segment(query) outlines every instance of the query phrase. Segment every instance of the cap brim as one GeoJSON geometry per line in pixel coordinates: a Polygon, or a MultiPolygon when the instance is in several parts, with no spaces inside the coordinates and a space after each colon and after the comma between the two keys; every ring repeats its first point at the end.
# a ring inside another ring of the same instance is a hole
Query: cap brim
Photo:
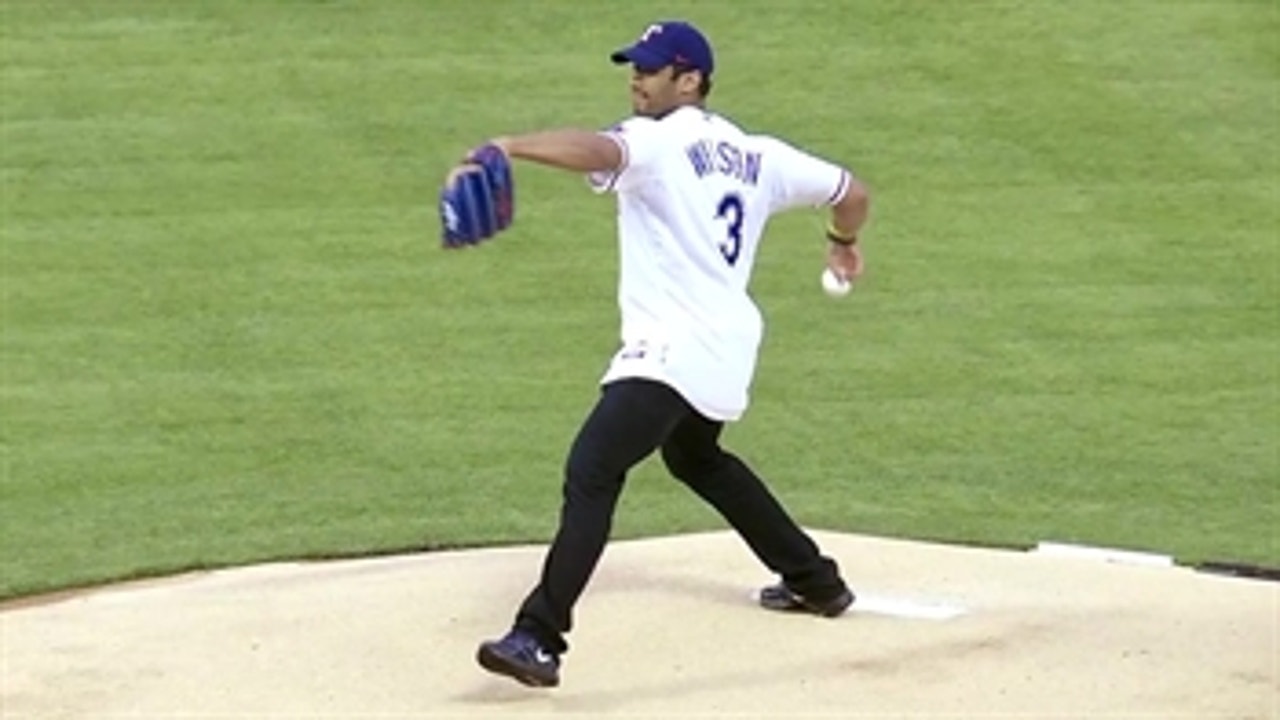
{"type": "Polygon", "coordinates": [[[670,64],[670,60],[658,54],[640,46],[633,46],[615,51],[610,57],[614,64],[632,64],[637,68],[644,71],[658,70],[670,64]]]}

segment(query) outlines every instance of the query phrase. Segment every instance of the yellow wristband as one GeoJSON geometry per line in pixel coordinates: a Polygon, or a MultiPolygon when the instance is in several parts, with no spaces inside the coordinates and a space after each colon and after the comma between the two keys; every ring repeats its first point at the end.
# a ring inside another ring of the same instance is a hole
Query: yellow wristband
{"type": "Polygon", "coordinates": [[[840,233],[835,227],[833,222],[829,221],[826,231],[826,236],[829,241],[839,244],[849,246],[856,244],[857,238],[857,234],[845,235],[840,233]]]}

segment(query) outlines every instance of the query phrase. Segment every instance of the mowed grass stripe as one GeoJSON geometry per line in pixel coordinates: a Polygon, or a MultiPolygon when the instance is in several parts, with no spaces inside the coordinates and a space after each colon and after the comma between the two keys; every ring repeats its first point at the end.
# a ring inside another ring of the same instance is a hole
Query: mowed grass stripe
{"type": "MultiPolygon", "coordinates": [[[[604,56],[658,15],[689,13],[715,37],[721,62],[713,106],[852,165],[873,185],[877,210],[866,240],[872,271],[852,298],[833,304],[818,292],[821,216],[799,212],[772,223],[752,287],[770,322],[751,414],[726,435],[808,525],[891,535],[1012,544],[1051,538],[1276,563],[1277,391],[1277,140],[1278,9],[1265,3],[1021,2],[936,5],[809,3],[804,13],[763,1],[644,7],[504,1],[473,3],[4,3],[0,174],[4,195],[4,477],[0,484],[4,595],[133,575],[275,558],[545,539],[554,527],[560,462],[615,340],[613,207],[572,176],[521,166],[517,229],[478,252],[444,253],[435,248],[435,191],[442,173],[468,145],[492,133],[561,124],[605,126],[626,112],[626,71],[609,69],[604,56]]],[[[619,537],[723,527],[651,461],[634,472],[615,527],[619,537]]]]}

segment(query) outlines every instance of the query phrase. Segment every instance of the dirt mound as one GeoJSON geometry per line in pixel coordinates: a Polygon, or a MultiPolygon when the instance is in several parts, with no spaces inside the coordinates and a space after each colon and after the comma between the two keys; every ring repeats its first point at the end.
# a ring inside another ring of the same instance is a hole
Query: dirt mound
{"type": "Polygon", "coordinates": [[[94,718],[120,712],[135,717],[219,716],[448,717],[626,716],[652,718],[709,717],[761,718],[937,716],[1270,718],[1280,716],[1280,584],[1200,574],[1185,568],[1136,566],[1018,552],[953,547],[817,532],[824,550],[838,558],[860,597],[850,614],[835,620],[768,613],[752,604],[751,590],[770,579],[734,534],[716,533],[612,544],[580,605],[560,689],[531,690],[483,673],[472,661],[477,641],[501,634],[540,568],[542,547],[439,553],[355,561],[267,565],[112,588],[43,603],[25,602],[2,611],[4,658],[0,705],[4,717],[94,718]]]}

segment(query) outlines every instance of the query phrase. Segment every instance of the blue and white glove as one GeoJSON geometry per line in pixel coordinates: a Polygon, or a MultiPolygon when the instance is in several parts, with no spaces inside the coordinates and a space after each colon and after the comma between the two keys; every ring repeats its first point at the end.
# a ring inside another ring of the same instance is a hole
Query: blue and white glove
{"type": "Polygon", "coordinates": [[[442,226],[442,243],[445,248],[458,248],[477,244],[492,237],[512,224],[515,212],[513,175],[510,160],[504,151],[492,142],[471,150],[463,163],[451,171],[440,194],[440,211],[442,226]]]}

